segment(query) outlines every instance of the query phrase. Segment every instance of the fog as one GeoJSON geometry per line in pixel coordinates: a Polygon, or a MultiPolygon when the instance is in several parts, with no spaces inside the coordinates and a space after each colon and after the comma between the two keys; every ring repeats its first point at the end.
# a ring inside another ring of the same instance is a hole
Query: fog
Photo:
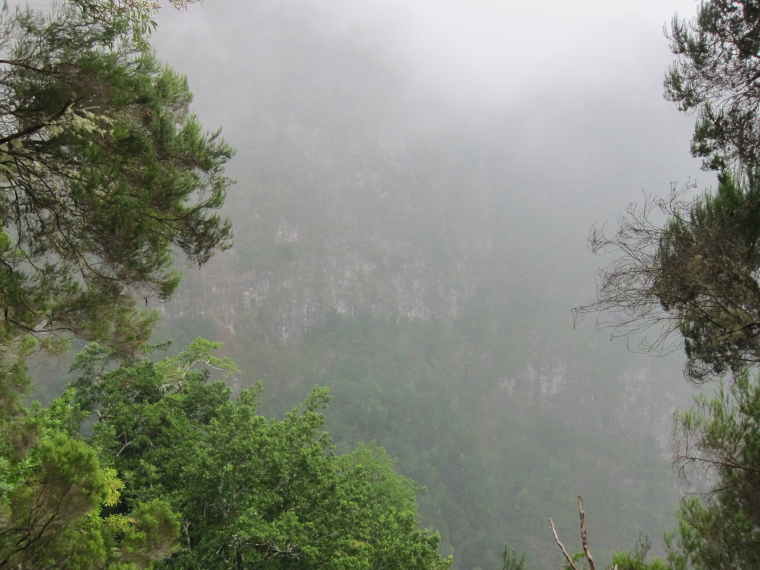
{"type": "Polygon", "coordinates": [[[402,72],[417,96],[434,98],[453,107],[475,105],[492,112],[504,112],[539,93],[562,94],[562,100],[585,94],[605,94],[614,100],[626,92],[645,93],[660,100],[662,76],[671,59],[662,30],[675,13],[693,14],[695,1],[618,3],[588,2],[582,5],[553,2],[513,7],[502,2],[402,2],[354,2],[346,0],[328,2],[306,1],[285,5],[281,3],[204,3],[179,16],[164,9],[155,42],[161,55],[184,68],[197,87],[210,70],[234,85],[257,80],[248,73],[247,58],[260,58],[246,50],[261,44],[254,32],[267,28],[265,22],[252,21],[274,11],[290,13],[292,18],[306,19],[324,35],[373,51],[397,71],[402,72]]]}
{"type": "Polygon", "coordinates": [[[208,0],[181,13],[163,8],[153,40],[158,56],[188,76],[198,115],[208,129],[223,128],[223,136],[238,150],[229,172],[239,182],[230,192],[225,213],[234,219],[236,244],[231,253],[218,256],[201,275],[190,271],[176,301],[166,306],[167,333],[180,339],[202,333],[229,343],[230,353],[253,380],[262,380],[274,411],[290,406],[316,382],[331,386],[330,431],[340,446],[373,438],[399,458],[398,468],[430,489],[421,499],[423,523],[442,532],[442,552],[454,554],[458,568],[495,567],[503,539],[530,553],[539,569],[558,560],[544,521],[553,515],[563,533],[575,533],[574,495],[583,492],[600,552],[632,547],[638,533],[649,534],[657,548],[678,498],[675,476],[668,471],[668,419],[673,409],[689,401],[689,389],[675,364],[627,353],[626,340],[612,343],[589,322],[574,332],[570,309],[594,298],[594,269],[605,262],[588,251],[586,239],[592,223],[614,226],[628,204],[694,179],[704,188],[715,182],[688,153],[694,121],[663,99],[662,77],[673,59],[662,31],[674,14],[693,15],[695,1],[544,3],[448,0],[247,0],[208,0]],[[337,339],[353,327],[360,331],[342,344],[337,339]]]}
{"type": "MultiPolygon", "coordinates": [[[[494,2],[308,1],[295,2],[205,2],[179,14],[164,8],[154,40],[158,54],[187,75],[196,96],[195,108],[207,126],[221,126],[233,144],[248,126],[240,119],[273,103],[286,78],[300,73],[304,90],[309,89],[318,75],[322,89],[309,94],[323,106],[365,105],[368,116],[361,120],[377,120],[389,133],[441,132],[453,125],[476,127],[502,120],[511,131],[512,155],[530,163],[551,162],[551,172],[565,174],[565,188],[555,188],[553,194],[578,193],[577,180],[567,173],[588,168],[607,172],[605,188],[585,188],[597,200],[601,192],[615,198],[609,203],[620,207],[640,190],[663,192],[671,181],[692,178],[711,182],[687,153],[694,118],[683,116],[662,95],[662,78],[672,59],[663,30],[675,12],[691,16],[697,4],[692,0],[626,3],[588,2],[581,5],[553,2],[539,4],[494,2]],[[319,35],[329,47],[311,54],[297,35],[302,26],[319,35]],[[349,73],[341,54],[354,52],[354,76],[349,73]]],[[[245,149],[239,149],[238,160],[245,160],[245,149]]]]}

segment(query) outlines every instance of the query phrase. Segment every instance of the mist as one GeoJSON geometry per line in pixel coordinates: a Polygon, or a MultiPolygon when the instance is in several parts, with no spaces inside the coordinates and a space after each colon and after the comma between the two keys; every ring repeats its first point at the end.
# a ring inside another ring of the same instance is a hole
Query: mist
{"type": "Polygon", "coordinates": [[[451,2],[311,2],[205,3],[178,14],[163,10],[154,39],[159,56],[188,75],[196,97],[194,107],[209,128],[222,126],[226,138],[239,148],[237,161],[246,162],[247,151],[238,143],[258,127],[244,120],[248,116],[267,117],[286,98],[307,98],[316,114],[307,118],[311,124],[336,113],[351,113],[356,128],[370,127],[396,142],[463,131],[498,140],[504,159],[512,162],[516,178],[521,170],[536,178],[531,184],[533,191],[557,200],[594,201],[579,225],[584,227],[617,214],[641,191],[663,193],[671,182],[694,179],[709,186],[713,181],[687,153],[694,119],[680,114],[662,95],[662,79],[672,59],[663,30],[674,13],[692,14],[696,5],[693,1],[637,3],[629,7],[597,2],[581,8],[560,3],[514,7],[498,2],[451,2]],[[307,30],[323,44],[312,52],[301,30],[307,30]]]}
{"type": "Polygon", "coordinates": [[[537,569],[559,561],[544,520],[552,515],[569,538],[575,534],[574,496],[583,493],[590,519],[592,546],[603,552],[632,547],[639,533],[649,534],[658,549],[679,497],[674,474],[669,471],[667,431],[672,410],[689,402],[690,390],[680,375],[680,357],[662,361],[631,353],[625,340],[614,342],[587,322],[574,329],[569,309],[594,299],[594,270],[606,261],[590,254],[585,240],[592,224],[614,226],[628,204],[692,180],[704,188],[716,182],[688,153],[695,118],[680,114],[662,95],[663,75],[673,59],[662,31],[674,14],[693,15],[695,1],[548,3],[539,4],[452,0],[208,1],[178,14],[165,7],[153,38],[158,56],[187,76],[195,96],[194,109],[209,129],[219,128],[238,153],[228,169],[236,181],[223,212],[233,218],[236,245],[200,272],[188,271],[178,297],[162,308],[168,320],[162,333],[180,340],[202,334],[223,341],[247,376],[238,387],[262,380],[271,414],[288,408],[316,383],[329,385],[335,397],[328,413],[330,432],[340,448],[373,438],[399,460],[398,469],[430,489],[420,500],[425,526],[441,531],[444,554],[454,554],[455,568],[495,568],[504,540],[530,553],[537,569]]]}

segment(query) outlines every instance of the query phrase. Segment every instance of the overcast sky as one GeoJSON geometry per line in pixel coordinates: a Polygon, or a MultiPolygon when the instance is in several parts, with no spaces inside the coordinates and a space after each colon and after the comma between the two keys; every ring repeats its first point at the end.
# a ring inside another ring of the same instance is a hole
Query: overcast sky
{"type": "MultiPolygon", "coordinates": [[[[639,0],[632,2],[593,0],[571,3],[555,0],[538,3],[503,0],[306,0],[291,3],[329,33],[363,37],[367,43],[385,51],[388,57],[413,70],[420,87],[434,89],[444,96],[491,104],[517,100],[539,88],[599,84],[599,89],[614,83],[624,84],[633,80],[632,74],[640,70],[643,57],[655,64],[651,74],[637,79],[660,85],[665,66],[670,59],[663,29],[675,13],[690,16],[696,11],[696,0],[639,0]]],[[[245,4],[228,0],[207,0],[204,4],[194,6],[178,17],[166,7],[160,19],[162,25],[155,38],[160,50],[176,52],[168,44],[188,41],[213,52],[225,51],[225,41],[233,38],[210,37],[209,21],[229,20],[226,29],[245,35],[246,16],[251,14],[245,4]]],[[[197,67],[202,68],[204,62],[196,60],[197,67]]]]}
{"type": "Polygon", "coordinates": [[[451,90],[454,77],[458,86],[467,85],[464,95],[494,101],[496,97],[513,100],[538,85],[624,79],[639,58],[668,52],[662,29],[675,12],[690,15],[695,11],[695,0],[647,0],[632,2],[593,0],[572,3],[559,0],[540,2],[468,0],[326,0],[318,3],[338,29],[359,29],[372,38],[374,33],[382,36],[398,58],[403,59],[420,71],[421,80],[442,90],[451,90]]]}
{"type": "MultiPolygon", "coordinates": [[[[497,0],[208,0],[180,14],[164,7],[154,39],[158,55],[188,75],[201,119],[210,127],[223,126],[233,144],[242,113],[257,102],[245,99],[246,86],[268,82],[275,75],[295,72],[276,52],[284,44],[264,43],[269,15],[289,12],[291,18],[303,20],[339,45],[344,39],[373,52],[404,77],[408,97],[417,98],[415,113],[422,114],[431,107],[442,117],[512,116],[516,122],[515,135],[519,153],[542,153],[560,173],[568,168],[605,169],[618,184],[622,177],[614,175],[616,157],[626,157],[620,171],[629,177],[628,185],[621,185],[620,194],[633,198],[638,190],[665,192],[671,181],[697,177],[700,182],[710,183],[712,176],[699,172],[699,162],[689,157],[689,144],[695,118],[682,115],[662,97],[662,77],[673,58],[663,32],[675,13],[691,18],[696,11],[696,0],[639,0],[632,2],[589,0],[573,3],[557,0],[538,3],[497,0]],[[629,179],[632,172],[641,173],[641,179],[629,179]],[[601,156],[615,148],[615,157],[601,156]]],[[[287,33],[280,24],[273,33],[287,33]]]]}

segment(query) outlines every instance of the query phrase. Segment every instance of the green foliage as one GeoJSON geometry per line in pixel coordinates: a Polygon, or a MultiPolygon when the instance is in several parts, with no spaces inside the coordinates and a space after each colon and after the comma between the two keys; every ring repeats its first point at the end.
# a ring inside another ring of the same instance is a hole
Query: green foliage
{"type": "Polygon", "coordinates": [[[716,192],[697,199],[686,208],[673,212],[660,237],[652,290],[671,319],[678,324],[688,360],[687,373],[692,380],[699,382],[728,372],[739,373],[749,365],[760,362],[760,346],[756,332],[760,316],[760,288],[755,277],[760,265],[760,179],[751,171],[742,184],[729,174],[723,174],[716,192]]]}
{"type": "Polygon", "coordinates": [[[516,552],[511,549],[508,544],[505,543],[502,555],[502,562],[503,560],[502,570],[528,570],[526,559],[526,555],[524,553],[520,555],[519,560],[516,552]]]}
{"type": "Polygon", "coordinates": [[[705,168],[721,170],[732,161],[738,161],[746,165],[756,165],[760,159],[760,135],[756,127],[758,119],[756,82],[760,68],[758,57],[760,50],[760,10],[755,1],[708,0],[700,4],[696,18],[688,22],[675,16],[670,30],[671,50],[680,58],[671,67],[665,79],[666,98],[675,102],[681,111],[699,113],[692,144],[692,154],[703,158],[705,168]]]}
{"type": "MultiPolygon", "coordinates": [[[[47,413],[41,412],[35,420],[45,433],[37,442],[22,450],[12,448],[4,437],[0,463],[0,566],[6,568],[60,568],[68,570],[82,570],[94,568],[147,568],[154,561],[169,555],[179,533],[176,517],[167,503],[159,500],[137,505],[133,511],[117,515],[103,515],[101,510],[117,504],[122,484],[112,469],[102,469],[93,448],[57,430],[53,421],[45,427],[47,413]]],[[[29,436],[31,432],[26,425],[25,433],[29,436]]]]}
{"type": "Polygon", "coordinates": [[[760,406],[760,385],[746,374],[736,378],[728,390],[721,386],[712,400],[700,394],[691,410],[676,415],[676,453],[683,474],[687,476],[707,470],[711,484],[710,492],[702,496],[692,496],[683,502],[678,514],[678,532],[671,537],[670,559],[675,568],[695,567],[708,569],[753,568],[760,566],[760,557],[753,539],[760,531],[760,406]]]}
{"type": "Polygon", "coordinates": [[[200,340],[185,351],[161,362],[137,361],[110,371],[97,363],[108,357],[95,347],[76,362],[83,376],[75,383],[74,403],[97,416],[91,441],[100,451],[101,462],[113,467],[125,483],[118,509],[134,510],[137,504],[163,499],[180,515],[183,548],[162,565],[179,568],[255,567],[260,568],[445,568],[450,565],[437,554],[438,535],[418,530],[414,483],[392,471],[392,463],[384,451],[373,446],[360,447],[348,455],[335,455],[320,412],[329,401],[326,389],[316,388],[304,403],[288,413],[282,421],[268,420],[257,413],[259,389],[244,390],[233,402],[229,389],[219,382],[207,382],[208,370],[192,368],[203,361],[213,366],[224,362],[210,355],[215,344],[200,340]]]}
{"type": "Polygon", "coordinates": [[[193,263],[204,264],[215,250],[231,245],[231,224],[213,211],[222,205],[229,182],[222,172],[233,151],[214,133],[206,133],[187,109],[192,97],[185,78],[156,61],[142,37],[130,28],[131,20],[114,6],[140,7],[140,3],[83,1],[55,4],[48,14],[29,9],[3,7],[0,13],[0,109],[4,118],[0,132],[0,223],[0,291],[3,301],[0,322],[0,348],[5,356],[4,369],[17,368],[30,349],[29,337],[50,349],[65,348],[63,332],[106,343],[124,355],[133,352],[146,341],[158,315],[139,308],[151,298],[167,299],[178,285],[179,273],[172,267],[174,249],[182,251],[193,263]]]}
{"type": "Polygon", "coordinates": [[[614,553],[608,567],[612,570],[670,570],[669,564],[658,558],[646,563],[647,555],[651,548],[651,543],[647,537],[640,538],[636,546],[632,552],[626,551],[622,551],[614,553]]]}

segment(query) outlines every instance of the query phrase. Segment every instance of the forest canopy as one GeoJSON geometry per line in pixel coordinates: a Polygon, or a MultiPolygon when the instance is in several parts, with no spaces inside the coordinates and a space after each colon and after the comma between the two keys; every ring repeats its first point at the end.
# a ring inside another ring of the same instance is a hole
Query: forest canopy
{"type": "Polygon", "coordinates": [[[293,568],[449,568],[451,561],[438,556],[439,536],[418,529],[416,495],[420,489],[410,480],[394,472],[392,461],[380,447],[360,446],[350,454],[336,455],[324,428],[323,410],[329,400],[326,388],[315,388],[306,401],[277,422],[257,414],[259,389],[246,390],[235,400],[222,381],[209,382],[210,370],[239,373],[230,361],[213,355],[219,344],[199,339],[175,356],[158,361],[136,360],[111,368],[112,350],[93,343],[77,356],[74,366],[80,378],[47,409],[35,408],[25,418],[2,423],[0,510],[0,567],[17,568],[293,568]],[[81,438],[83,423],[95,420],[90,437],[81,438]]]}

